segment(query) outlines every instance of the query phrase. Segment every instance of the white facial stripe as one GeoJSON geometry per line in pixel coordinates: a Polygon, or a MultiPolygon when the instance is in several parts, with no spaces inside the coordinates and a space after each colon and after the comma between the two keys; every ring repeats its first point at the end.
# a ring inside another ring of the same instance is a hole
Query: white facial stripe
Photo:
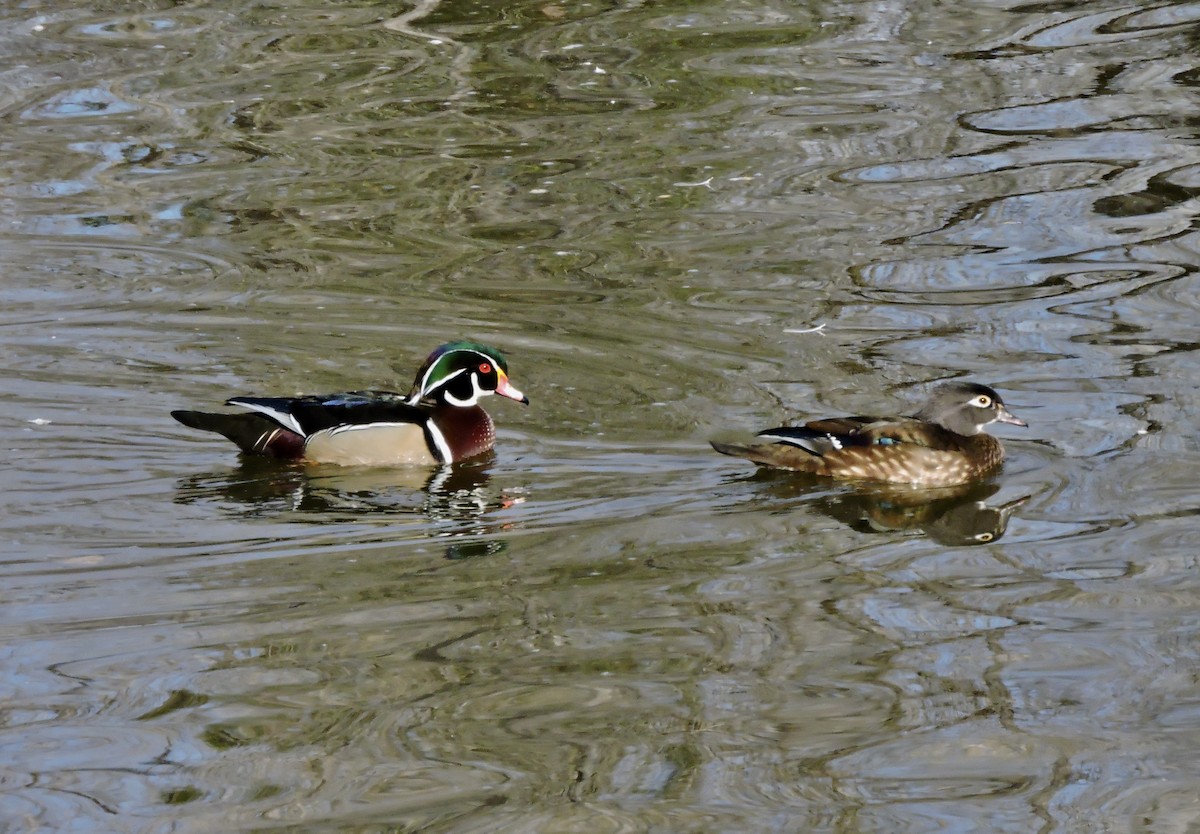
{"type": "MultiPolygon", "coordinates": [[[[425,378],[423,378],[422,385],[410,398],[408,402],[412,405],[417,404],[430,392],[426,385],[428,373],[425,378]]],[[[464,369],[459,369],[446,377],[439,383],[437,387],[441,387],[454,378],[467,371],[464,369]]]]}
{"type": "MultiPolygon", "coordinates": [[[[451,353],[473,353],[489,363],[493,363],[493,360],[489,357],[476,351],[465,349],[459,349],[447,353],[431,366],[422,377],[419,390],[422,395],[429,390],[429,376],[443,358],[451,353]]],[[[443,384],[458,374],[463,373],[466,369],[461,369],[446,377],[439,385],[443,384]]]]}

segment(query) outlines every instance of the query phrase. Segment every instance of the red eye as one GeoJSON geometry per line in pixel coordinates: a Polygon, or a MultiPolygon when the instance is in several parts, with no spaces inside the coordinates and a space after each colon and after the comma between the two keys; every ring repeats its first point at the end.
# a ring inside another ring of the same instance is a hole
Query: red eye
{"type": "Polygon", "coordinates": [[[490,364],[485,362],[479,366],[479,370],[481,374],[486,374],[490,373],[492,369],[490,364]]]}

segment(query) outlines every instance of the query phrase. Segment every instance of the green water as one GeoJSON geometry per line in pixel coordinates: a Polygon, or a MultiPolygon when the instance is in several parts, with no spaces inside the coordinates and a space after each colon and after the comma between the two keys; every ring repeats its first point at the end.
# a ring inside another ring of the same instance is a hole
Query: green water
{"type": "Polygon", "coordinates": [[[1196,4],[808,3],[296,3],[15,4],[0,9],[0,391],[5,472],[0,477],[0,828],[24,831],[670,832],[1187,831],[1199,826],[1197,661],[1197,239],[1196,4]],[[501,347],[531,407],[489,401],[500,435],[494,459],[450,473],[288,468],[238,460],[231,445],[174,424],[170,409],[214,406],[229,396],[406,387],[436,344],[463,336],[501,347]],[[710,450],[707,440],[824,414],[910,412],[926,383],[956,376],[995,385],[1029,429],[1000,429],[1011,457],[999,477],[940,504],[911,508],[838,486],[764,475],[710,450]]]}

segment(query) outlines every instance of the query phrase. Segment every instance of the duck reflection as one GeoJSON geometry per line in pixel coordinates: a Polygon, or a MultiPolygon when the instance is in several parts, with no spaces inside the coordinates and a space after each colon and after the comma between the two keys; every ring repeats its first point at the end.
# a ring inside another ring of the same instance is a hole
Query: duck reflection
{"type": "Polygon", "coordinates": [[[369,468],[295,464],[283,465],[271,459],[243,456],[236,468],[189,476],[176,483],[176,502],[197,503],[215,500],[236,505],[241,513],[261,517],[277,517],[281,513],[302,513],[307,521],[330,523],[362,521],[365,517],[406,515],[423,516],[436,525],[429,536],[460,540],[447,545],[446,558],[461,559],[497,553],[504,549],[503,542],[491,540],[464,541],[460,539],[499,532],[505,526],[488,520],[492,513],[520,502],[521,498],[496,492],[490,485],[491,456],[465,464],[439,467],[369,468]]]}
{"type": "MultiPolygon", "coordinates": [[[[999,483],[978,482],[952,487],[933,489],[915,489],[882,485],[862,485],[852,491],[818,495],[808,505],[862,533],[919,532],[941,544],[949,546],[966,546],[990,543],[1003,537],[1013,513],[1028,500],[1028,496],[1000,503],[988,501],[1000,489],[999,483]]],[[[771,492],[778,495],[795,498],[829,488],[829,481],[812,478],[781,477],[773,473],[769,476],[771,492]]],[[[761,472],[754,478],[764,479],[761,472]]]]}

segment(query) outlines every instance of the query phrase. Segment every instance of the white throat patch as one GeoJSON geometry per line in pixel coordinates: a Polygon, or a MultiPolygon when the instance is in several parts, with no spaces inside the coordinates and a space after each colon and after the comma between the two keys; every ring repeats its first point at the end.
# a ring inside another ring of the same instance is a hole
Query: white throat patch
{"type": "Polygon", "coordinates": [[[476,405],[481,397],[491,393],[480,388],[477,374],[471,371],[470,376],[473,392],[467,399],[458,399],[448,391],[444,393],[444,397],[447,403],[459,407],[470,407],[476,405]]]}

